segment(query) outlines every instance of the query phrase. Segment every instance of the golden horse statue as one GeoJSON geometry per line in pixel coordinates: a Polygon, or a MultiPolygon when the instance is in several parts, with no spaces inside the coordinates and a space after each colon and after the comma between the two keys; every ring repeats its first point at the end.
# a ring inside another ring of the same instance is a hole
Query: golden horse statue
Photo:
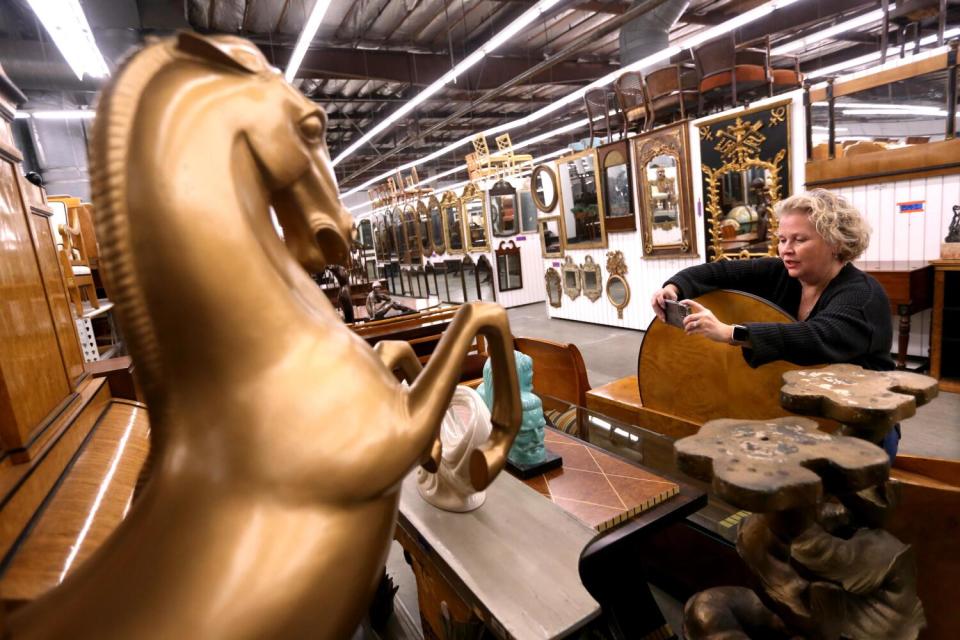
{"type": "Polygon", "coordinates": [[[101,96],[90,153],[97,229],[117,311],[151,413],[152,476],[126,518],[104,546],[54,590],[7,618],[4,638],[347,638],[357,629],[383,568],[395,522],[401,481],[415,465],[439,460],[438,430],[456,385],[463,356],[477,333],[487,337],[496,371],[492,438],[472,453],[471,482],[484,489],[501,469],[522,417],[508,321],[502,306],[476,303],[462,307],[423,372],[408,343],[382,343],[376,353],[344,326],[326,298],[297,263],[313,271],[343,259],[353,220],[341,205],[325,145],[326,114],[291,87],[252,44],[241,39],[184,34],[149,44],[127,61],[101,96]],[[283,228],[286,246],[272,228],[268,211],[272,205],[283,228]],[[398,382],[395,371],[413,381],[408,389],[398,382]]]}

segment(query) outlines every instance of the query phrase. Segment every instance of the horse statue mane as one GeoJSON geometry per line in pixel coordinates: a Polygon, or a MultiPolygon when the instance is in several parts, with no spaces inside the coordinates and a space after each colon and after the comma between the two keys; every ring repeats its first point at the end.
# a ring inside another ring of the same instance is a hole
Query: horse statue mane
{"type": "Polygon", "coordinates": [[[499,305],[474,303],[462,306],[425,368],[407,342],[381,342],[374,350],[347,328],[307,273],[341,261],[348,249],[352,219],[341,205],[325,142],[325,113],[285,82],[254,45],[240,38],[184,34],[151,42],[127,60],[101,95],[90,150],[91,179],[106,278],[151,416],[151,474],[123,522],[101,548],[49,593],[12,613],[4,622],[4,638],[349,637],[359,624],[382,571],[396,517],[401,480],[418,464],[434,470],[442,454],[438,431],[458,378],[463,357],[477,334],[486,336],[495,368],[496,399],[491,437],[470,455],[470,479],[480,491],[500,472],[521,420],[509,322],[499,305]],[[269,222],[272,207],[284,231],[282,240],[269,222]]]}

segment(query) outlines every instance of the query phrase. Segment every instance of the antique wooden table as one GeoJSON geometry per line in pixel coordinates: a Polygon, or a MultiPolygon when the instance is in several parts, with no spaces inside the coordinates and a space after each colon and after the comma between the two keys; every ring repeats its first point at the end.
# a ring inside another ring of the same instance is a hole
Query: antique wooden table
{"type": "Polygon", "coordinates": [[[899,329],[897,367],[901,369],[905,368],[911,323],[911,315],[932,307],[933,297],[933,267],[925,261],[865,261],[855,264],[860,270],[869,273],[880,283],[889,298],[892,312],[900,317],[899,329]]]}

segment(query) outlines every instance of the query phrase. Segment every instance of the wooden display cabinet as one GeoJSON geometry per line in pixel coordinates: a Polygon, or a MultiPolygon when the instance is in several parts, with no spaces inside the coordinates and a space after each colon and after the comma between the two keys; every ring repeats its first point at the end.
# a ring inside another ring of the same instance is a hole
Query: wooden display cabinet
{"type": "Polygon", "coordinates": [[[935,270],[930,357],[931,375],[940,380],[941,391],[960,392],[960,260],[935,260],[931,262],[935,270]]]}

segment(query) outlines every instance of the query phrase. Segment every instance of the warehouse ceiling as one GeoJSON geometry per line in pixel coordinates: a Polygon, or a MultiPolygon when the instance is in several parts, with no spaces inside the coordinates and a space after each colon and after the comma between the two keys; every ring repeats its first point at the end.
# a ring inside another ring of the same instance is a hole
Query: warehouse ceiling
{"type": "MultiPolygon", "coordinates": [[[[644,47],[657,46],[657,29],[671,42],[727,20],[762,4],[763,0],[560,0],[535,22],[466,73],[344,159],[335,167],[342,188],[349,188],[464,137],[530,113],[643,55],[644,47]]],[[[324,107],[329,116],[328,146],[333,157],[535,4],[532,0],[332,0],[294,81],[303,93],[324,107]]],[[[126,52],[148,38],[190,28],[201,32],[239,34],[256,42],[273,65],[284,69],[315,0],[80,0],[98,45],[113,70],[126,52]]],[[[25,0],[0,0],[0,61],[13,81],[30,97],[28,108],[66,108],[94,104],[101,80],[77,80],[25,0]]],[[[774,45],[817,32],[833,24],[879,8],[877,0],[800,0],[736,31],[739,42],[770,34],[774,45]]],[[[817,68],[879,49],[880,22],[873,22],[858,30],[815,43],[799,51],[802,68],[817,68]]],[[[510,131],[515,141],[584,117],[579,101],[559,116],[510,131]]],[[[462,164],[464,150],[438,158],[419,168],[421,177],[462,164]]],[[[921,35],[936,33],[937,3],[928,1],[919,22],[921,35]]],[[[948,27],[960,23],[960,8],[950,1],[947,16],[948,27]]],[[[586,136],[585,130],[571,133],[561,144],[586,136]]],[[[557,140],[533,152],[554,150],[557,140]]]]}

